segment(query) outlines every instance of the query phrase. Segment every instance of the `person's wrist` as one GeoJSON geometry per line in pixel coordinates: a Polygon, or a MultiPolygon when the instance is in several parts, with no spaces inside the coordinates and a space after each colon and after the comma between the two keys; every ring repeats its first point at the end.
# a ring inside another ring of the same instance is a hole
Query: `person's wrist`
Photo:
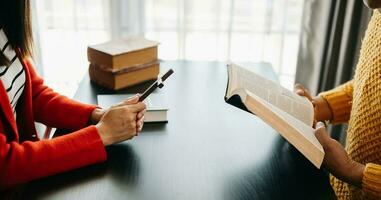
{"type": "Polygon", "coordinates": [[[353,165],[352,168],[349,173],[351,175],[348,178],[349,182],[353,185],[359,188],[363,187],[362,186],[362,184],[363,174],[365,169],[365,165],[362,164],[357,162],[353,161],[353,165]]]}
{"type": "Polygon", "coordinates": [[[96,125],[95,126],[102,141],[105,147],[106,146],[107,146],[111,144],[111,143],[108,139],[106,129],[105,129],[103,124],[99,123],[96,125]]]}
{"type": "Polygon", "coordinates": [[[105,110],[100,108],[95,108],[91,114],[90,120],[90,124],[97,124],[100,120],[105,112],[105,110]]]}
{"type": "Polygon", "coordinates": [[[328,103],[324,98],[320,96],[316,96],[312,101],[315,107],[315,112],[317,112],[315,115],[317,121],[330,121],[334,118],[333,117],[332,111],[328,103]]]}

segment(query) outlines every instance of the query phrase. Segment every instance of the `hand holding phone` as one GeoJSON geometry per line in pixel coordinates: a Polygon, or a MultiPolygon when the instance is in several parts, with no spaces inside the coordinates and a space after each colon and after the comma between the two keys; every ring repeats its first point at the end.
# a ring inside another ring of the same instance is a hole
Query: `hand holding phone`
{"type": "Polygon", "coordinates": [[[163,76],[159,77],[158,78],[152,85],[148,87],[148,89],[143,92],[144,93],[139,96],[139,102],[141,102],[145,99],[154,91],[158,88],[162,88],[164,86],[163,82],[171,75],[174,73],[173,69],[169,69],[163,76]]]}

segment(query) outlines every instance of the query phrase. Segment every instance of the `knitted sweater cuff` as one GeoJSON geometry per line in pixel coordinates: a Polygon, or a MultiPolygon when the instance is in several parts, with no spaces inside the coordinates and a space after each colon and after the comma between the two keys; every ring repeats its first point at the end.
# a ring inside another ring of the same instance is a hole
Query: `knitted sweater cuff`
{"type": "Polygon", "coordinates": [[[377,198],[377,199],[381,198],[381,165],[374,164],[370,163],[367,163],[363,174],[362,187],[362,188],[366,195],[377,198]]]}
{"type": "Polygon", "coordinates": [[[330,121],[334,124],[343,123],[348,121],[349,120],[352,103],[352,98],[344,91],[338,88],[325,92],[318,94],[323,97],[328,103],[333,115],[333,119],[330,121]]]}

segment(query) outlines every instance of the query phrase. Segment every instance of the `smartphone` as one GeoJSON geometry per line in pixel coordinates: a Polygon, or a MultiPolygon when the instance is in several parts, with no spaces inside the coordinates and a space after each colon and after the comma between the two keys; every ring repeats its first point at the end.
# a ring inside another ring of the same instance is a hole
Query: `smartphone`
{"type": "Polygon", "coordinates": [[[169,69],[165,74],[160,77],[151,85],[139,96],[139,102],[141,102],[145,99],[154,91],[158,88],[162,88],[164,86],[163,82],[170,76],[174,73],[173,69],[169,69]]]}

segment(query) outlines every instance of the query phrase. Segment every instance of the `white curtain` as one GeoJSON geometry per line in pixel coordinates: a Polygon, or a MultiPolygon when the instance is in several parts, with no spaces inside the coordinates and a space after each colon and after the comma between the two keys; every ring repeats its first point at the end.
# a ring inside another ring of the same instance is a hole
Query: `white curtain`
{"type": "Polygon", "coordinates": [[[176,59],[251,62],[270,62],[280,77],[281,83],[289,88],[293,85],[298,50],[303,4],[304,0],[67,0],[63,1],[47,0],[34,0],[36,5],[41,62],[46,80],[57,87],[61,92],[69,94],[83,76],[88,66],[86,55],[86,45],[97,43],[130,35],[142,35],[161,42],[159,53],[160,58],[166,60],[176,59]]]}

